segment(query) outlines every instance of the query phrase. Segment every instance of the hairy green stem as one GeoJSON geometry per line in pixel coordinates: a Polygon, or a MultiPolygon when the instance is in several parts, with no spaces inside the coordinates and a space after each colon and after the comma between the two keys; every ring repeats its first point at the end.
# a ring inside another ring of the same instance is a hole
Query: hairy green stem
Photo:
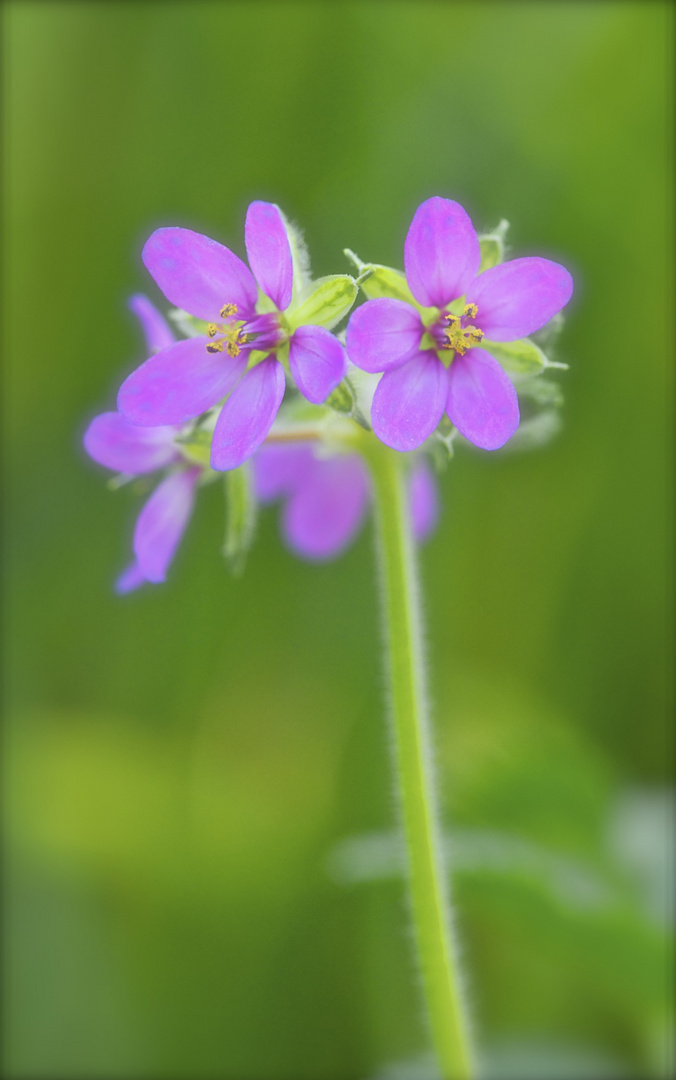
{"type": "Polygon", "coordinates": [[[413,923],[432,1036],[444,1080],[468,1080],[472,1075],[467,1027],[460,987],[457,951],[453,937],[434,791],[421,636],[421,618],[416,575],[416,558],[403,470],[405,457],[365,436],[360,447],[372,474],[375,499],[383,613],[395,743],[395,757],[407,849],[413,923]]]}

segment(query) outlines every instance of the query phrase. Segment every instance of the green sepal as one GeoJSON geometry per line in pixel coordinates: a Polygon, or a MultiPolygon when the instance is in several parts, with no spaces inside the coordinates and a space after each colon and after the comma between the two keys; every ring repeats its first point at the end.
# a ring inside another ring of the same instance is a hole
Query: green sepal
{"type": "Polygon", "coordinates": [[[540,348],[529,338],[524,338],[516,341],[508,342],[496,342],[485,339],[481,342],[481,346],[501,364],[505,369],[514,373],[533,375],[541,373],[548,364],[547,358],[540,348]]]}
{"type": "Polygon", "coordinates": [[[458,434],[457,428],[452,423],[445,413],[441,419],[437,428],[427,442],[425,447],[430,453],[434,465],[437,471],[443,471],[454,456],[454,441],[458,434]]]}
{"type": "Polygon", "coordinates": [[[505,251],[504,238],[509,227],[509,224],[504,218],[500,223],[491,233],[480,235],[479,240],[481,255],[480,273],[497,265],[504,260],[505,251]]]}
{"type": "Polygon", "coordinates": [[[542,447],[548,443],[558,435],[562,427],[561,415],[556,408],[547,408],[521,421],[518,429],[505,446],[502,451],[525,451],[542,447]]]}
{"type": "Polygon", "coordinates": [[[226,529],[222,553],[233,576],[239,576],[243,573],[247,555],[253,542],[257,513],[257,504],[254,493],[250,467],[248,461],[241,466],[224,474],[224,486],[226,502],[226,529]]]}
{"type": "Polygon", "coordinates": [[[358,293],[358,287],[353,277],[349,275],[331,275],[319,279],[306,286],[285,314],[289,328],[293,330],[303,325],[316,325],[330,330],[346,315],[353,305],[358,293]]]}
{"type": "Polygon", "coordinates": [[[308,249],[301,231],[299,227],[289,221],[281,210],[279,210],[287,235],[291,252],[293,272],[293,295],[297,295],[310,284],[311,280],[310,262],[308,249]]]}
{"type": "Polygon", "coordinates": [[[258,296],[256,304],[256,310],[257,314],[277,313],[277,308],[273,301],[259,288],[258,291],[258,296]]]}
{"type": "Polygon", "coordinates": [[[559,408],[564,404],[564,397],[562,389],[559,383],[545,377],[539,378],[526,378],[515,380],[515,385],[520,397],[529,399],[539,406],[559,408]]]}
{"type": "Polygon", "coordinates": [[[550,348],[555,342],[562,331],[565,320],[564,314],[558,312],[542,327],[532,335],[538,345],[544,348],[550,348]]]}
{"type": "Polygon", "coordinates": [[[394,268],[378,264],[366,264],[353,252],[349,248],[343,251],[355,265],[360,273],[357,280],[368,299],[391,298],[405,302],[413,306],[421,313],[424,322],[429,322],[437,316],[437,308],[425,308],[416,301],[411,292],[404,273],[394,268]]]}
{"type": "Polygon", "coordinates": [[[204,428],[196,427],[185,437],[178,436],[175,440],[183,457],[192,464],[209,467],[210,463],[212,436],[212,431],[204,428]]]}
{"type": "Polygon", "coordinates": [[[365,372],[350,363],[345,380],[348,384],[354,401],[351,418],[365,430],[370,431],[371,427],[369,420],[373,395],[379,379],[378,375],[365,372]]]}
{"type": "Polygon", "coordinates": [[[348,381],[345,378],[332,392],[326,400],[324,404],[335,411],[347,415],[352,416],[355,405],[355,397],[351,387],[348,381]]]}
{"type": "Polygon", "coordinates": [[[380,265],[374,265],[367,268],[372,272],[368,277],[364,276],[362,288],[368,299],[374,299],[384,297],[397,299],[420,308],[412,294],[408,285],[404,274],[396,269],[380,265]]]}
{"type": "Polygon", "coordinates": [[[370,426],[363,413],[359,403],[359,391],[352,378],[355,369],[351,369],[344,379],[329,396],[324,404],[337,413],[349,417],[366,430],[370,430],[370,426]]]}
{"type": "Polygon", "coordinates": [[[195,337],[205,335],[207,331],[208,322],[196,318],[183,310],[176,308],[168,311],[168,317],[175,326],[187,337],[195,337]]]}
{"type": "Polygon", "coordinates": [[[276,350],[276,355],[277,359],[282,365],[288,376],[289,373],[289,360],[290,344],[289,340],[285,340],[276,350]]]}
{"type": "MultiPolygon", "coordinates": [[[[271,355],[271,349],[259,350],[254,348],[250,352],[247,359],[247,366],[246,370],[248,371],[255,367],[271,355]]],[[[281,363],[287,372],[288,370],[289,342],[284,341],[276,350],[274,354],[281,363]]]]}
{"type": "Polygon", "coordinates": [[[135,479],[137,474],[131,473],[119,473],[109,478],[106,482],[106,487],[111,491],[117,491],[122,487],[127,485],[135,479]]]}

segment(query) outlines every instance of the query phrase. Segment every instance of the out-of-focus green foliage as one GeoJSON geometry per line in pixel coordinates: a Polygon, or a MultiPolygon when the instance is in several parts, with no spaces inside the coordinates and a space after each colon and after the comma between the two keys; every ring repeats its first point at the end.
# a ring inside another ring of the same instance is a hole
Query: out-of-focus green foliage
{"type": "Polygon", "coordinates": [[[198,1077],[313,1080],[425,1075],[425,1044],[397,865],[370,530],[339,562],[323,567],[301,565],[281,547],[273,512],[264,512],[244,576],[233,580],[223,567],[223,485],[208,486],[168,584],[119,600],[110,583],[125,563],[138,498],[130,485],[113,494],[78,445],[88,417],[113,405],[118,382],[143,356],[124,298],[135,290],[154,292],[139,260],[143,240],[158,225],[190,226],[242,250],[244,210],[250,198],[272,199],[306,231],[316,276],[346,272],[345,245],[378,265],[401,267],[404,234],[417,203],[435,193],[461,200],[481,231],[507,217],[509,255],[544,254],[571,267],[577,289],[555,357],[571,369],[546,375],[565,388],[564,429],[553,443],[533,454],[456,452],[442,476],[443,521],[422,556],[439,769],[468,989],[488,1076],[644,1076],[663,1062],[670,979],[660,792],[668,785],[668,434],[670,244],[669,4],[292,2],[70,3],[17,0],[6,5],[6,441],[9,478],[6,681],[7,851],[5,915],[5,1073],[13,1078],[198,1077]]]}

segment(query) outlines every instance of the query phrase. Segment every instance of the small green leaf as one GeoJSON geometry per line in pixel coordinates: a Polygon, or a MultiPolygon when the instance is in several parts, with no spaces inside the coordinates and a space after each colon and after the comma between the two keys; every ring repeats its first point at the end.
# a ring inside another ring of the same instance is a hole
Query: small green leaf
{"type": "Polygon", "coordinates": [[[547,365],[547,360],[541,349],[528,337],[520,340],[511,342],[495,342],[485,339],[481,342],[481,347],[486,349],[506,370],[521,374],[539,374],[547,365]]]}
{"type": "Polygon", "coordinates": [[[240,576],[244,569],[246,558],[254,537],[257,512],[257,505],[254,493],[249,464],[245,464],[224,474],[224,481],[226,501],[226,527],[225,540],[222,551],[231,572],[235,576],[240,576]]]}
{"type": "Polygon", "coordinates": [[[480,273],[497,265],[503,261],[505,252],[504,238],[509,227],[509,223],[503,219],[497,227],[490,233],[479,236],[479,240],[481,255],[480,273]]]}
{"type": "Polygon", "coordinates": [[[291,329],[308,324],[321,326],[331,330],[347,313],[355,301],[358,291],[356,283],[350,275],[331,275],[317,280],[305,288],[291,307],[286,313],[286,318],[291,329]]]}

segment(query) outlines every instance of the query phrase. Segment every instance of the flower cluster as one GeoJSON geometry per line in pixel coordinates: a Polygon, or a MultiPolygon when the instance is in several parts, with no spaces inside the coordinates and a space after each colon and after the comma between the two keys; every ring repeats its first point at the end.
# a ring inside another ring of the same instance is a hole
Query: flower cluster
{"type": "Polygon", "coordinates": [[[255,200],[248,208],[244,226],[248,265],[228,248],[207,237],[183,228],[159,228],[143,247],[143,263],[173,309],[168,314],[182,338],[144,295],[129,302],[144,331],[148,358],[121,384],[116,411],[96,416],[86,431],[83,445],[92,459],[118,473],[117,484],[156,472],[162,476],[138,517],[134,535],[134,560],[117,581],[122,593],[146,582],[162,582],[194,508],[197,489],[225,475],[246,474],[240,490],[251,503],[283,499],[282,530],[290,549],[309,560],[333,558],[353,539],[363,521],[370,498],[370,476],[348,433],[359,425],[386,446],[410,456],[407,473],[412,529],[418,540],[430,534],[437,517],[437,496],[428,458],[460,436],[485,451],[502,447],[520,428],[519,392],[542,403],[552,400],[552,391],[532,393],[532,376],[552,364],[529,335],[554,328],[553,319],[572,296],[572,279],[564,267],[540,257],[503,261],[502,231],[479,238],[464,208],[451,200],[433,197],[417,209],[404,245],[405,275],[389,267],[364,263],[348,251],[358,268],[358,278],[343,273],[311,281],[303,239],[275,205],[255,200]],[[334,332],[362,290],[367,300],[352,313],[345,333],[334,332]]]}

